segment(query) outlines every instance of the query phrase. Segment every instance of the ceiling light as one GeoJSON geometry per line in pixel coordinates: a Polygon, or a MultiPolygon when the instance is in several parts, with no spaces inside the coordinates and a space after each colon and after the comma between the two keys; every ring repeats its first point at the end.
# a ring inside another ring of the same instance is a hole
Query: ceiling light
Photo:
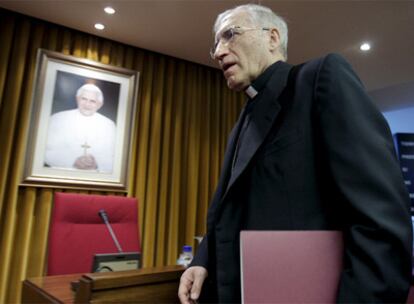
{"type": "Polygon", "coordinates": [[[95,28],[99,30],[103,30],[105,27],[104,25],[100,23],[96,23],[94,26],[95,28]]]}
{"type": "Polygon", "coordinates": [[[363,51],[368,51],[372,48],[371,47],[369,43],[363,43],[362,45],[361,43],[360,50],[363,51]]]}
{"type": "Polygon", "coordinates": [[[107,14],[111,14],[111,15],[115,13],[115,9],[111,8],[113,7],[107,6],[109,7],[105,7],[104,10],[107,14]]]}

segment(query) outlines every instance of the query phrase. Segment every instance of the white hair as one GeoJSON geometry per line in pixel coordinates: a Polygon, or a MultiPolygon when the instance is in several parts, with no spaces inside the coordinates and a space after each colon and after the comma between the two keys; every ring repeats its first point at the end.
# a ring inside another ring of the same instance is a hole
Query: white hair
{"type": "Polygon", "coordinates": [[[93,84],[85,84],[78,89],[76,93],[76,97],[79,97],[85,91],[94,92],[96,95],[99,102],[103,103],[104,99],[103,94],[100,88],[97,86],[93,84]]]}
{"type": "Polygon", "coordinates": [[[288,28],[285,19],[273,12],[270,8],[255,4],[244,4],[225,11],[217,16],[213,29],[215,34],[219,28],[221,24],[226,18],[235,13],[242,12],[246,12],[254,24],[259,27],[264,27],[275,28],[279,31],[281,45],[279,51],[286,61],[287,57],[288,30],[288,28]]]}

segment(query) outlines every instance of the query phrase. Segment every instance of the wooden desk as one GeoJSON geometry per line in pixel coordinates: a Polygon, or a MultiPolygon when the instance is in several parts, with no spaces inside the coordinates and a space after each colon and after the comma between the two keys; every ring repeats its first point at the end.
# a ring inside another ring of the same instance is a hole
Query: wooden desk
{"type": "Polygon", "coordinates": [[[184,269],[180,266],[166,266],[164,267],[146,268],[137,270],[117,272],[111,272],[84,274],[75,274],[43,277],[27,279],[23,282],[22,297],[22,303],[103,303],[107,302],[118,303],[147,303],[151,302],[156,303],[178,303],[179,301],[177,296],[179,281],[181,275],[184,269]],[[71,282],[79,281],[79,285],[76,293],[71,290],[71,282]]]}

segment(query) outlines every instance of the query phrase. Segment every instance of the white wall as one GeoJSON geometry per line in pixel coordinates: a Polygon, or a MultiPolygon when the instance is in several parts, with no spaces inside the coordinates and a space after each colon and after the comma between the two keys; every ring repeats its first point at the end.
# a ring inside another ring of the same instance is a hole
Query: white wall
{"type": "Polygon", "coordinates": [[[389,111],[383,112],[383,114],[387,121],[391,129],[392,134],[399,133],[414,133],[414,106],[408,107],[396,110],[389,111]]]}

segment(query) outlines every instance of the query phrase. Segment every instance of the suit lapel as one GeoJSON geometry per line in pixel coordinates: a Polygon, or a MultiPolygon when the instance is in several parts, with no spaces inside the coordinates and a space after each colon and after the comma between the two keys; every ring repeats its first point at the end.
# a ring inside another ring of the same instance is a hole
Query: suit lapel
{"type": "Polygon", "coordinates": [[[242,110],[236,123],[230,135],[225,154],[222,167],[216,195],[220,198],[222,197],[222,194],[228,184],[229,176],[231,173],[231,168],[236,147],[237,143],[237,139],[239,134],[242,127],[243,122],[246,110],[246,104],[242,110]]]}
{"type": "MultiPolygon", "coordinates": [[[[281,109],[278,99],[286,85],[289,72],[292,66],[284,62],[275,72],[271,77],[263,91],[256,97],[260,97],[251,114],[251,119],[238,152],[238,160],[232,172],[231,171],[231,161],[226,167],[226,171],[231,173],[227,187],[222,199],[224,198],[234,183],[244,171],[251,160],[255,153],[264,141],[268,133],[276,119],[281,109]]],[[[234,141],[232,145],[236,145],[234,141]]]]}
{"type": "MultiPolygon", "coordinates": [[[[209,213],[211,212],[215,212],[217,205],[223,196],[224,192],[227,188],[228,181],[230,177],[233,158],[237,142],[238,135],[240,132],[245,114],[246,110],[246,104],[242,110],[236,123],[233,129],[230,134],[224,157],[223,163],[216,191],[212,200],[212,203],[209,209],[209,213]]],[[[212,219],[215,217],[207,217],[212,219]]]]}

